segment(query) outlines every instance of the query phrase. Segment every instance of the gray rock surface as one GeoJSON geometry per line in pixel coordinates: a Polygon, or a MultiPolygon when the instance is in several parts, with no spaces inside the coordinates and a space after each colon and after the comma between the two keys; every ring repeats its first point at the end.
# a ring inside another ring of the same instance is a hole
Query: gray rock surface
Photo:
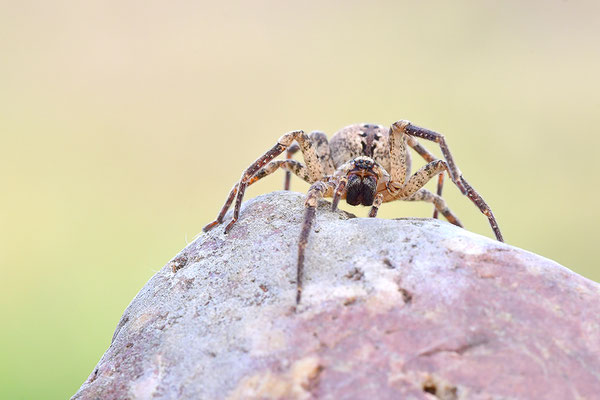
{"type": "Polygon", "coordinates": [[[129,305],[117,326],[111,345],[73,399],[529,399],[600,399],[600,286],[547,259],[434,219],[383,220],[355,218],[343,212],[331,212],[326,201],[320,206],[307,249],[303,303],[295,310],[296,247],[302,218],[303,195],[276,191],[245,203],[238,223],[227,236],[220,227],[198,237],[152,278],[129,305]]]}

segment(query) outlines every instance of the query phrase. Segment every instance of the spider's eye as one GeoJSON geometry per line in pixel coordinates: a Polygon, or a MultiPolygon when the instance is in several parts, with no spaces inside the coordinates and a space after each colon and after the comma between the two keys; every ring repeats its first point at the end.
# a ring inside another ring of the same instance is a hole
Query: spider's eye
{"type": "Polygon", "coordinates": [[[376,178],[372,176],[366,176],[363,178],[357,175],[349,175],[348,180],[346,198],[347,203],[354,206],[361,204],[365,206],[372,206],[376,192],[377,184],[376,178]]]}

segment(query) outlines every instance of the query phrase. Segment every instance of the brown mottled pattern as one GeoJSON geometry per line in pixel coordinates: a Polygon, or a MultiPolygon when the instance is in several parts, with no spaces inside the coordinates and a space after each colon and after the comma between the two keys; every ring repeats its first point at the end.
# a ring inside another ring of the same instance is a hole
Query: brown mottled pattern
{"type": "Polygon", "coordinates": [[[399,193],[399,198],[405,198],[410,196],[415,193],[418,189],[422,188],[431,178],[447,168],[446,163],[442,160],[436,160],[432,162],[427,164],[420,169],[411,176],[408,181],[399,193]]]}
{"type": "Polygon", "coordinates": [[[335,171],[335,167],[331,156],[331,152],[329,143],[326,134],[318,131],[314,131],[309,134],[310,139],[315,147],[318,158],[322,166],[325,175],[332,175],[335,171]]]}
{"type": "Polygon", "coordinates": [[[297,141],[303,154],[304,159],[312,182],[322,179],[325,176],[322,164],[320,162],[315,147],[307,134],[302,131],[297,131],[295,132],[291,132],[284,135],[280,138],[278,142],[287,147],[291,146],[294,141],[297,141]]]}
{"type": "Polygon", "coordinates": [[[391,167],[390,174],[393,186],[396,190],[406,183],[410,172],[407,167],[407,160],[409,156],[407,151],[405,135],[397,125],[398,123],[392,125],[389,132],[391,167]]]}
{"type": "Polygon", "coordinates": [[[341,129],[335,133],[330,140],[331,152],[335,168],[339,167],[348,161],[362,155],[370,157],[388,171],[390,171],[390,150],[388,138],[388,129],[380,125],[366,124],[354,124],[341,129]]]}
{"type": "Polygon", "coordinates": [[[339,167],[348,161],[362,154],[362,139],[360,135],[361,131],[360,125],[354,124],[341,129],[335,134],[334,134],[330,140],[331,154],[335,168],[339,167]]]}

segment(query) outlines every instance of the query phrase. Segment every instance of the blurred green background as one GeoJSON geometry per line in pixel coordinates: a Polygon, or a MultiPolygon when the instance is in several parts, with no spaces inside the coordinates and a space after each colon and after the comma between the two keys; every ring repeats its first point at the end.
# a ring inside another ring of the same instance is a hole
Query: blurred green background
{"type": "MultiPolygon", "coordinates": [[[[458,1],[450,2],[322,1],[286,2],[276,1],[210,2],[188,1],[25,1],[0,4],[0,314],[0,399],[65,399],[75,393],[107,348],[121,313],[145,282],[212,220],[241,171],[286,131],[319,129],[329,133],[354,122],[390,123],[402,118],[445,134],[462,172],[493,208],[507,242],[551,258],[593,280],[600,280],[593,250],[598,238],[598,175],[595,158],[599,146],[600,104],[600,1],[458,1]]],[[[445,192],[449,203],[468,229],[493,238],[485,217],[449,183],[445,192]]],[[[429,204],[396,203],[382,207],[380,217],[431,216],[429,204]]],[[[247,198],[282,188],[282,172],[250,188],[247,198]]],[[[294,179],[293,189],[306,190],[308,186],[294,179]]],[[[359,215],[366,216],[366,209],[353,209],[359,215]]]]}

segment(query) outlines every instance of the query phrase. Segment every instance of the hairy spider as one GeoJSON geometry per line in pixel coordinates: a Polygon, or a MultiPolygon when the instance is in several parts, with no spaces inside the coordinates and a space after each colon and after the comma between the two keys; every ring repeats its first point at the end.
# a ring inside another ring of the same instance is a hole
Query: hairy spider
{"type": "Polygon", "coordinates": [[[238,219],[240,208],[246,187],[281,168],[286,170],[284,189],[289,191],[290,171],[311,184],[306,198],[304,218],[298,246],[296,303],[300,303],[303,286],[302,281],[305,251],[310,230],[314,220],[318,200],[324,197],[333,197],[332,208],[336,209],[340,199],[344,199],[351,205],[372,206],[368,217],[375,217],[382,203],[398,200],[431,202],[434,206],[434,219],[440,213],[452,224],[462,227],[461,223],[448,207],[441,196],[445,171],[455,184],[487,217],[497,240],[503,241],[501,233],[491,210],[480,195],[469,185],[454,162],[443,135],[414,125],[402,119],[388,129],[380,125],[366,124],[354,124],[341,129],[329,141],[323,132],[313,132],[308,135],[302,131],[294,131],[284,134],[273,147],[261,156],[244,171],[239,182],[233,186],[216,220],[202,228],[206,232],[222,222],[235,197],[236,201],[232,219],[224,230],[226,234],[238,219]],[[411,176],[411,158],[407,145],[412,148],[428,162],[411,176]],[[445,160],[438,159],[420,144],[416,137],[438,143],[445,160]],[[438,175],[437,195],[423,187],[434,175],[438,175]],[[300,148],[306,164],[293,160],[292,156],[300,148]],[[286,150],[288,156],[283,160],[272,160],[286,150]]]}

